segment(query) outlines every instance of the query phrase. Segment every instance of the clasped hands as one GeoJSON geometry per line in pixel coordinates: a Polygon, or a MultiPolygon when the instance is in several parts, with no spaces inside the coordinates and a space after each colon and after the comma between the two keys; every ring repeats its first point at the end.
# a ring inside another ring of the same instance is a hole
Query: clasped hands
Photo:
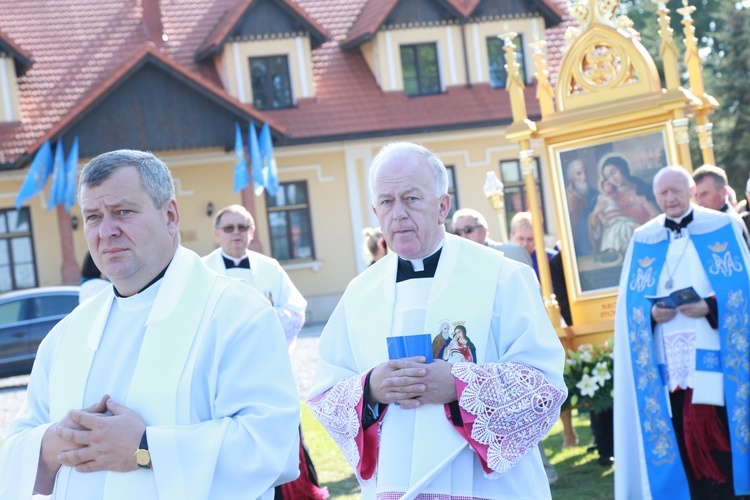
{"type": "Polygon", "coordinates": [[[677,311],[688,317],[695,318],[702,318],[709,314],[710,310],[705,300],[703,299],[697,302],[681,305],[675,309],[671,308],[659,307],[659,301],[652,306],[651,315],[655,322],[660,323],[665,323],[673,319],[677,311]]]}
{"type": "Polygon", "coordinates": [[[145,421],[135,412],[113,400],[106,394],[99,402],[85,409],[69,411],[63,419],[50,427],[43,438],[42,455],[50,468],[57,469],[61,465],[73,467],[79,472],[90,472],[103,470],[125,472],[138,469],[134,456],[146,427],[145,421]]]}
{"type": "Polygon", "coordinates": [[[457,395],[454,376],[450,373],[453,365],[442,360],[437,360],[428,364],[424,355],[388,361],[375,367],[371,372],[369,384],[370,392],[367,396],[367,402],[372,405],[376,403],[398,403],[404,409],[416,408],[424,404],[445,404],[457,400],[457,395]]]}

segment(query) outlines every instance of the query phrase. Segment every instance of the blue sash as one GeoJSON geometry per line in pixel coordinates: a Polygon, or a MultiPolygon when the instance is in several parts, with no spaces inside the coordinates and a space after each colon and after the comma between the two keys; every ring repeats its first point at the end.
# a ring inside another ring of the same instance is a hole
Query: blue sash
{"type": "Polygon", "coordinates": [[[723,372],[724,390],[731,446],[735,495],[750,495],[750,416],[747,412],[750,408],[750,349],[748,345],[750,282],[740,248],[731,223],[711,233],[691,236],[700,259],[715,293],[717,301],[721,350],[720,366],[723,372]]]}
{"type": "Polygon", "coordinates": [[[659,276],[665,261],[669,240],[652,244],[634,242],[626,296],[626,309],[631,360],[647,474],[651,492],[653,498],[690,499],[690,493],[668,409],[668,392],[660,374],[654,354],[650,313],[652,304],[646,296],[655,294],[659,276]]]}

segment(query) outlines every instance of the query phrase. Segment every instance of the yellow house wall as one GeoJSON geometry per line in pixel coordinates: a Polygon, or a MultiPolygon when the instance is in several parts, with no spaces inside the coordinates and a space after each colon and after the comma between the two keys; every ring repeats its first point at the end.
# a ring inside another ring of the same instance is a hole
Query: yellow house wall
{"type": "Polygon", "coordinates": [[[539,18],[518,19],[466,24],[464,28],[467,47],[468,61],[471,78],[473,83],[489,83],[489,62],[487,48],[487,38],[496,37],[501,34],[511,31],[523,36],[523,48],[526,72],[525,81],[529,82],[533,72],[533,52],[527,45],[534,41],[534,37],[540,37],[540,33],[544,33],[543,21],[539,18]]]}
{"type": "Polygon", "coordinates": [[[253,102],[250,74],[249,58],[280,55],[286,55],[288,59],[290,81],[292,86],[293,101],[303,98],[314,97],[314,90],[309,36],[292,38],[235,42],[225,44],[222,54],[220,74],[224,80],[223,83],[229,94],[243,102],[249,103],[253,102]]]}
{"type": "MultiPolygon", "coordinates": [[[[372,211],[368,187],[368,174],[372,159],[384,144],[397,140],[417,142],[434,151],[446,164],[454,167],[459,206],[477,209],[488,219],[491,236],[497,237],[500,228],[497,219],[482,191],[487,171],[499,172],[500,161],[517,159],[518,147],[504,139],[504,128],[484,128],[471,130],[421,135],[390,136],[376,139],[284,147],[275,150],[280,182],[306,181],[311,209],[311,220],[316,257],[315,262],[283,263],[289,276],[308,301],[308,322],[321,322],[327,319],[350,280],[365,269],[367,264],[363,257],[362,228],[379,225],[372,211]]],[[[175,182],[183,245],[203,256],[217,248],[213,232],[213,218],[205,213],[209,201],[214,205],[214,213],[226,205],[242,203],[240,195],[232,192],[234,156],[221,150],[202,150],[178,154],[172,153],[158,154],[171,169],[175,182]]],[[[34,242],[39,280],[41,286],[60,284],[61,253],[56,212],[47,212],[42,205],[43,198],[38,195],[26,202],[31,208],[34,242]]],[[[0,173],[0,208],[12,208],[16,194],[28,170],[0,173]]],[[[260,197],[255,199],[256,235],[266,255],[271,253],[265,199],[260,197]]],[[[73,232],[77,262],[81,262],[86,251],[82,225],[73,232]]],[[[553,201],[545,202],[549,223],[555,219],[553,201]]],[[[544,165],[542,169],[545,195],[551,188],[544,165]]],[[[534,147],[542,163],[546,162],[542,148],[534,147]]],[[[76,204],[71,212],[80,218],[80,209],[76,204]]]]}
{"type": "Polygon", "coordinates": [[[385,91],[403,91],[403,77],[401,69],[400,46],[409,44],[430,43],[437,43],[437,48],[441,87],[465,84],[465,78],[460,27],[456,25],[440,26],[415,29],[393,30],[385,30],[377,33],[373,49],[375,56],[372,64],[377,64],[378,74],[382,75],[380,82],[381,88],[385,91]]]}
{"type": "Polygon", "coordinates": [[[20,119],[18,103],[18,88],[14,62],[12,58],[8,57],[0,57],[0,122],[7,122],[16,121],[20,119]]]}

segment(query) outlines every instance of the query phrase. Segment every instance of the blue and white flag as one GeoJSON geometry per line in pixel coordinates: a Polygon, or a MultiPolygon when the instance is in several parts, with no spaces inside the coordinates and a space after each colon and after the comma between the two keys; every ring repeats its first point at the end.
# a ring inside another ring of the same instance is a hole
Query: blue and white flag
{"type": "Polygon", "coordinates": [[[65,168],[64,154],[62,142],[62,138],[58,139],[54,158],[52,183],[50,191],[50,197],[47,208],[49,212],[51,210],[59,204],[64,203],[66,175],[64,170],[65,168]]]}
{"type": "Polygon", "coordinates": [[[239,124],[236,123],[235,146],[234,146],[237,162],[234,167],[234,192],[236,193],[247,187],[249,185],[249,181],[247,168],[247,164],[245,159],[244,148],[239,124]]]}
{"type": "Polygon", "coordinates": [[[271,196],[275,196],[279,186],[278,179],[277,168],[274,156],[272,140],[268,123],[264,123],[259,139],[261,160],[263,164],[263,184],[265,188],[271,196]]]}
{"type": "Polygon", "coordinates": [[[46,182],[53,170],[53,159],[51,147],[49,141],[45,141],[35,155],[28,173],[16,197],[15,206],[18,211],[25,201],[32,197],[44,188],[46,182]]]}
{"type": "Polygon", "coordinates": [[[264,188],[263,166],[255,127],[253,122],[251,120],[249,127],[249,148],[252,172],[253,183],[254,183],[256,196],[259,196],[262,192],[264,188]]]}
{"type": "Polygon", "coordinates": [[[69,152],[65,165],[65,187],[64,200],[66,212],[70,213],[71,208],[75,203],[77,191],[78,165],[79,141],[78,137],[75,137],[73,144],[69,152]]]}

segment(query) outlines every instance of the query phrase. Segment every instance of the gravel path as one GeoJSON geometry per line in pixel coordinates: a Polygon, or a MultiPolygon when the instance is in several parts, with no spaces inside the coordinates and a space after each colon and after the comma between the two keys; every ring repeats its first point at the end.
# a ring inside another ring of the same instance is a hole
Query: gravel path
{"type": "MultiPolygon", "coordinates": [[[[314,324],[304,327],[301,331],[292,355],[292,363],[299,394],[301,399],[305,399],[317,364],[317,347],[320,334],[324,324],[314,324]]],[[[19,377],[0,378],[0,437],[5,429],[17,413],[25,398],[28,376],[17,376],[19,377]]]]}

